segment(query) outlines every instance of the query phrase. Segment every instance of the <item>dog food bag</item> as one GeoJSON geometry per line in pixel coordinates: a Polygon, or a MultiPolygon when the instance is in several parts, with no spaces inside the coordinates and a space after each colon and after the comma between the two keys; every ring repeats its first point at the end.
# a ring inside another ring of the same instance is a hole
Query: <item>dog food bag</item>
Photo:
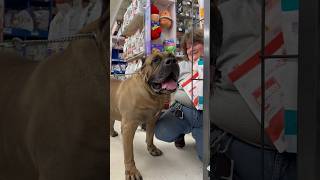
{"type": "Polygon", "coordinates": [[[49,22],[49,10],[44,10],[41,8],[35,8],[35,10],[31,11],[34,13],[32,13],[34,17],[35,25],[36,28],[40,30],[46,31],[48,30],[49,22]]]}

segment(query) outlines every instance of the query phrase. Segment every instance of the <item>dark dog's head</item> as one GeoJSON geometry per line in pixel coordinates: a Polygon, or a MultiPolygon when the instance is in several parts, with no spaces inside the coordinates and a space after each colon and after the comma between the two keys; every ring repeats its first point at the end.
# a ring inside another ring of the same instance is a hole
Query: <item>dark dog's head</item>
{"type": "Polygon", "coordinates": [[[140,71],[145,77],[146,82],[152,90],[153,91],[158,94],[169,94],[175,91],[176,91],[178,82],[179,74],[180,71],[176,57],[171,53],[168,53],[165,52],[161,53],[154,53],[147,57],[140,71]]]}

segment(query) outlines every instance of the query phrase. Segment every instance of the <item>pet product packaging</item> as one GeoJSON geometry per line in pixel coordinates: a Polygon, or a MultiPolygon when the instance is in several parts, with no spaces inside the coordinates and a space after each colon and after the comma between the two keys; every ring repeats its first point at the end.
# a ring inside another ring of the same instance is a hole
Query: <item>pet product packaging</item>
{"type": "Polygon", "coordinates": [[[49,23],[49,10],[45,9],[38,8],[40,9],[35,9],[31,12],[34,12],[32,13],[34,17],[35,28],[39,30],[48,31],[49,23]]]}
{"type": "Polygon", "coordinates": [[[153,52],[163,52],[164,48],[165,47],[161,44],[151,44],[152,53],[153,52]]]}
{"type": "Polygon", "coordinates": [[[170,40],[165,40],[164,43],[164,50],[167,52],[171,53],[175,53],[176,49],[176,45],[174,39],[168,39],[170,40]]]}

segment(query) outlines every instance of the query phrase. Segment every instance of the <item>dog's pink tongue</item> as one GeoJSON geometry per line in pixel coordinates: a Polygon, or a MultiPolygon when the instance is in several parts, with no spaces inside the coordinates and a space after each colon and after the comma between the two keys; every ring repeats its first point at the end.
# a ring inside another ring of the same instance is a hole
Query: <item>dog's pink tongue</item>
{"type": "Polygon", "coordinates": [[[163,83],[162,84],[162,89],[173,90],[175,90],[177,88],[177,84],[174,80],[171,80],[167,81],[163,83]]]}

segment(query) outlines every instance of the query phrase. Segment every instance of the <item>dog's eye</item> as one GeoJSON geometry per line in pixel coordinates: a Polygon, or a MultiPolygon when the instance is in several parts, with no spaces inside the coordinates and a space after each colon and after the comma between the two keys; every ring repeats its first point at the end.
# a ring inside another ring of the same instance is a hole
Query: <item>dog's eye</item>
{"type": "Polygon", "coordinates": [[[160,57],[156,57],[153,59],[153,63],[158,63],[162,60],[161,59],[160,57]]]}

